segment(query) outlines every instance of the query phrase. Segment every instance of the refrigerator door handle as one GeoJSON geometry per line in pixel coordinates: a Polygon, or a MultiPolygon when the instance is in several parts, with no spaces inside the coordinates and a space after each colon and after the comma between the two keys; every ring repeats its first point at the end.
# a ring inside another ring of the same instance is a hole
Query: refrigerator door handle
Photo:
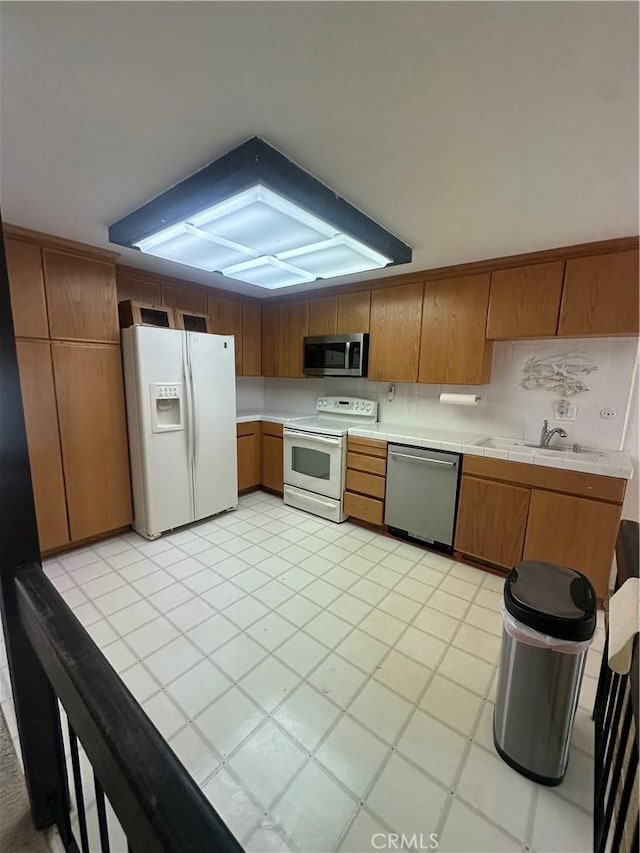
{"type": "Polygon", "coordinates": [[[195,474],[198,464],[199,437],[198,424],[198,412],[197,408],[198,402],[196,396],[195,383],[193,379],[193,369],[191,355],[191,344],[189,336],[187,332],[187,347],[189,351],[190,386],[191,400],[193,415],[193,429],[192,433],[193,439],[193,459],[194,481],[194,503],[195,501],[195,474]]]}
{"type": "Polygon", "coordinates": [[[195,414],[193,405],[192,386],[192,377],[190,355],[187,333],[185,332],[183,356],[183,368],[185,381],[184,385],[185,389],[185,402],[187,410],[187,442],[188,462],[190,473],[190,480],[191,486],[190,491],[191,513],[192,519],[195,518],[194,465],[194,426],[195,414]]]}

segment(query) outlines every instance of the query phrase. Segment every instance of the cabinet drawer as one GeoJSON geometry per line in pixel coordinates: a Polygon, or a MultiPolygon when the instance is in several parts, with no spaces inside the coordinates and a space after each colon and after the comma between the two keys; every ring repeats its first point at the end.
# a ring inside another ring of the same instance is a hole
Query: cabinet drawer
{"type": "Polygon", "coordinates": [[[463,464],[463,474],[504,481],[520,485],[534,487],[608,501],[619,504],[623,502],[626,486],[626,480],[620,478],[524,463],[465,454],[463,464]]]}
{"type": "Polygon", "coordinates": [[[261,423],[256,421],[251,422],[245,422],[237,424],[237,437],[259,434],[261,430],[260,429],[261,423]]]}
{"type": "Polygon", "coordinates": [[[387,442],[379,440],[366,438],[355,436],[348,436],[348,450],[368,455],[386,458],[387,452],[387,442]]]}
{"type": "Polygon", "coordinates": [[[383,522],[383,512],[384,504],[382,500],[378,500],[346,491],[344,495],[343,507],[346,514],[353,517],[370,523],[376,525],[381,526],[383,522]]]}
{"type": "Polygon", "coordinates": [[[263,435],[267,435],[282,438],[283,432],[283,425],[278,423],[268,422],[262,422],[262,429],[263,435]]]}
{"type": "Polygon", "coordinates": [[[373,457],[361,454],[350,450],[347,455],[347,468],[372,474],[384,477],[386,472],[386,458],[373,457]]]}
{"type": "Polygon", "coordinates": [[[346,481],[346,488],[350,491],[356,492],[378,498],[384,499],[385,489],[385,478],[375,475],[352,470],[347,470],[346,481]]]}

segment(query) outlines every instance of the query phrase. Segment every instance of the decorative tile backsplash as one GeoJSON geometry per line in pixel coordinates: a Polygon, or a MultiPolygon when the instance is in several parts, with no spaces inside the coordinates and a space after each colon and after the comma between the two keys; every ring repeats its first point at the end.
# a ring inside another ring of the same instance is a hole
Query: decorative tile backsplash
{"type": "Polygon", "coordinates": [[[237,382],[238,409],[313,413],[317,396],[333,394],[367,397],[378,401],[380,420],[387,423],[410,424],[448,428],[535,441],[539,438],[542,421],[547,418],[552,426],[560,425],[554,418],[554,404],[568,395],[567,391],[549,390],[545,387],[524,388],[522,384],[526,365],[533,361],[564,365],[593,365],[598,369],[575,374],[589,389],[571,396],[572,402],[577,404],[576,422],[561,422],[569,437],[557,443],[570,446],[576,441],[586,447],[614,450],[622,449],[638,346],[637,338],[599,338],[589,339],[496,342],[494,350],[491,384],[483,386],[444,386],[396,383],[393,402],[387,399],[388,382],[372,382],[363,379],[311,378],[298,380],[240,378],[237,382]],[[476,393],[483,398],[478,405],[471,407],[450,406],[438,402],[441,391],[476,393]],[[600,411],[606,408],[616,412],[616,416],[608,420],[600,418],[600,411]]]}
{"type": "Polygon", "coordinates": [[[547,390],[565,397],[588,391],[589,388],[585,381],[587,375],[599,369],[584,352],[572,352],[561,355],[551,355],[529,358],[525,364],[523,370],[523,378],[519,384],[527,390],[547,390]]]}

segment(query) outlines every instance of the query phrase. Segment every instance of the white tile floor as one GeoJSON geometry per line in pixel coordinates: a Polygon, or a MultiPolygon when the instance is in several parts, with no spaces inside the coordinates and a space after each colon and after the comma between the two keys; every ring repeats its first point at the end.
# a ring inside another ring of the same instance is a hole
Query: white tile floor
{"type": "MultiPolygon", "coordinates": [[[[590,653],[567,778],[557,790],[530,783],[503,763],[493,750],[491,724],[500,639],[500,578],[423,549],[349,524],[335,525],[290,508],[273,496],[258,493],[242,498],[238,510],[150,543],[132,533],[45,562],[45,571],[242,844],[249,850],[371,851],[374,833],[422,834],[423,845],[437,832],[440,851],[590,851],[591,843],[592,730],[590,712],[603,640],[601,627],[590,653]]],[[[5,657],[0,658],[0,698],[15,735],[5,657]]],[[[126,850],[116,828],[112,850],[126,850]]],[[[85,795],[92,802],[90,782],[85,795]]]]}

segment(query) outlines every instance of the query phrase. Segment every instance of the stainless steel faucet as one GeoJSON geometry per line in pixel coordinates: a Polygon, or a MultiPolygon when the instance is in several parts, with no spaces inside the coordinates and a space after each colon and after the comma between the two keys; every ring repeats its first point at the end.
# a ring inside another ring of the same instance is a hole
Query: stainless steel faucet
{"type": "Polygon", "coordinates": [[[550,441],[554,435],[558,435],[562,438],[566,438],[568,435],[564,429],[560,428],[549,429],[548,421],[546,418],[543,423],[539,446],[542,448],[548,448],[550,441]]]}

